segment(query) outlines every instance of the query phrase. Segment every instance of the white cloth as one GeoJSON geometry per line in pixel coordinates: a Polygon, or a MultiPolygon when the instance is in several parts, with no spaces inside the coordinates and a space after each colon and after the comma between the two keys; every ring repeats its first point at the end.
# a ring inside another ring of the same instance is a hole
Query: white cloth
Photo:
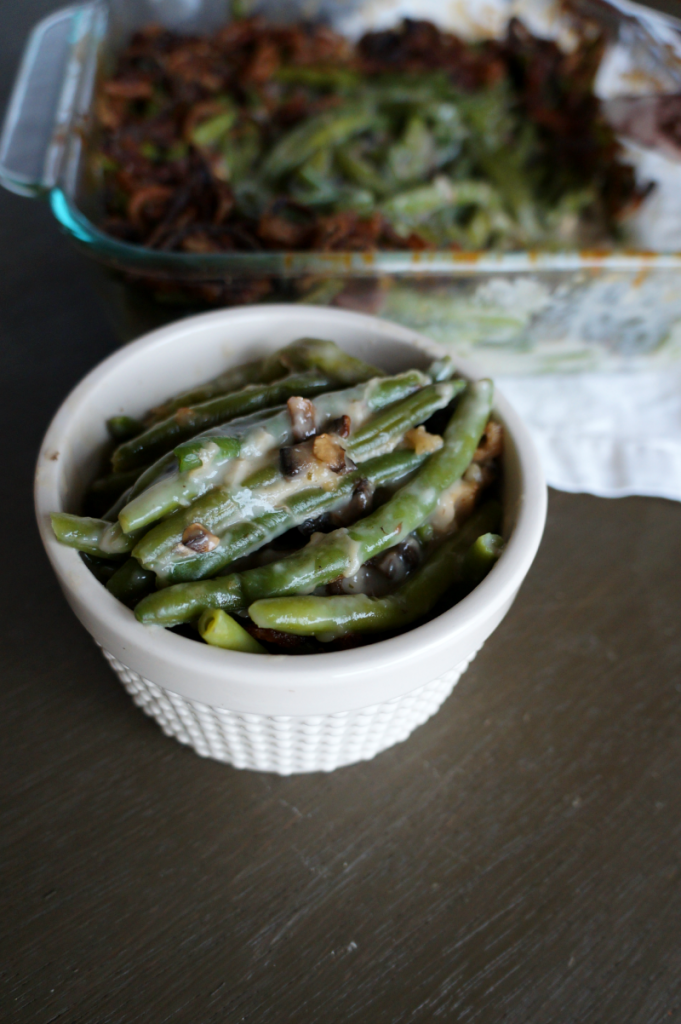
{"type": "Polygon", "coordinates": [[[642,495],[681,500],[681,364],[661,371],[497,377],[498,385],[528,426],[539,452],[549,486],[566,491],[589,493],[604,497],[642,495]]]}

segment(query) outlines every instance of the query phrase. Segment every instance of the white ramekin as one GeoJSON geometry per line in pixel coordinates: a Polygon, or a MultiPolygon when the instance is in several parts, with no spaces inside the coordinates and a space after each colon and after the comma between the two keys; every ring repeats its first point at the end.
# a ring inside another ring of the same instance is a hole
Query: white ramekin
{"type": "MultiPolygon", "coordinates": [[[[332,769],[367,758],[404,739],[439,708],[475,654],[506,614],[534,558],[542,534],[546,511],[546,488],[535,449],[523,424],[501,394],[495,397],[495,414],[505,425],[504,494],[506,550],[492,572],[469,596],[439,617],[398,637],[352,650],[310,656],[252,655],[212,648],[157,627],[145,627],[93,577],[76,551],[57,542],[50,527],[49,512],[76,509],[85,486],[95,473],[106,436],[105,420],[116,413],[138,414],[174,393],[219,373],[226,365],[251,359],[305,335],[333,339],[350,352],[393,372],[415,365],[422,367],[444,350],[413,331],[373,317],[337,310],[289,305],[272,305],[223,310],[185,319],[151,333],[113,354],[85,377],[64,402],[49,427],[38,460],[35,485],[36,511],[43,544],[73,611],[93,637],[135,702],[158,722],[165,733],[191,746],[197,753],[241,767],[287,774],[332,769]]],[[[481,375],[461,361],[458,368],[471,379],[481,375]]]]}

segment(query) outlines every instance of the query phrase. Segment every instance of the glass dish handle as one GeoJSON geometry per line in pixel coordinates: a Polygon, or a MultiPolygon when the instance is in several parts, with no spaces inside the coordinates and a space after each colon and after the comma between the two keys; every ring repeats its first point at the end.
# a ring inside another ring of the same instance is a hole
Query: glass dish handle
{"type": "Polygon", "coordinates": [[[49,191],[57,182],[70,127],[78,110],[85,72],[92,67],[92,47],[86,45],[102,12],[102,3],[96,2],[60,9],[37,24],[30,33],[22,57],[0,135],[0,184],[18,194],[34,197],[49,191]]]}

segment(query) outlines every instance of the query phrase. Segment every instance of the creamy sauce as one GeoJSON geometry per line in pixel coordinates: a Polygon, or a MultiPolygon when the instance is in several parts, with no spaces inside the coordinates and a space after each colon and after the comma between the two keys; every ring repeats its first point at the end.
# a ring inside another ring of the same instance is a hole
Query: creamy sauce
{"type": "Polygon", "coordinates": [[[362,551],[360,542],[352,538],[347,531],[344,531],[344,536],[336,536],[336,541],[343,549],[343,554],[346,560],[346,568],[343,573],[344,578],[352,577],[357,574],[363,563],[362,551]]]}
{"type": "Polygon", "coordinates": [[[116,522],[105,528],[102,532],[99,541],[99,546],[103,552],[113,555],[127,552],[130,548],[130,540],[124,535],[120,524],[116,522]]]}

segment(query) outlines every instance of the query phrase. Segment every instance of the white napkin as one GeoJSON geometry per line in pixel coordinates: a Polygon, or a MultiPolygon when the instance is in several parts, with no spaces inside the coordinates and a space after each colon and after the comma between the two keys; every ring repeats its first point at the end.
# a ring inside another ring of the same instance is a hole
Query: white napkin
{"type": "Polygon", "coordinates": [[[590,493],[602,497],[641,495],[681,500],[681,364],[661,371],[496,377],[498,385],[528,426],[539,452],[549,486],[566,491],[590,493]]]}

